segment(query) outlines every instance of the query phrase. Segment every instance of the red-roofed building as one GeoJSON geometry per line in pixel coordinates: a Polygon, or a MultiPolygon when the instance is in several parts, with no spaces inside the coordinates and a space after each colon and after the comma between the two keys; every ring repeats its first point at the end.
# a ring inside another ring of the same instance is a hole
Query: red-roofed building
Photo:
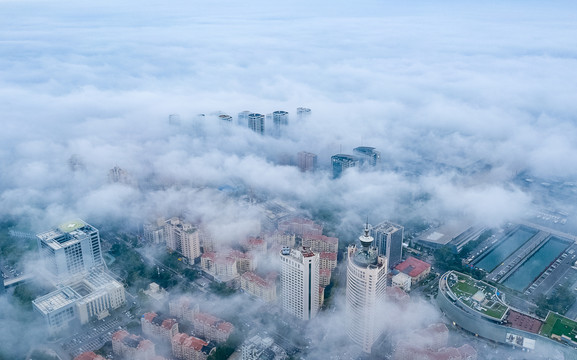
{"type": "Polygon", "coordinates": [[[195,334],[202,337],[206,338],[208,340],[219,342],[225,342],[233,331],[234,327],[231,323],[227,322],[212,315],[204,313],[198,313],[194,315],[193,323],[195,334]]]}
{"type": "Polygon", "coordinates": [[[266,254],[267,248],[267,244],[264,238],[258,237],[250,237],[244,242],[243,247],[244,247],[246,251],[248,251],[260,254],[266,254]]]}
{"type": "Polygon", "coordinates": [[[74,360],[106,360],[105,358],[99,355],[98,355],[91,351],[87,352],[84,352],[74,358],[74,360]]]}
{"type": "Polygon", "coordinates": [[[171,342],[173,355],[178,359],[191,360],[206,360],[209,355],[213,354],[216,349],[214,345],[201,339],[181,333],[178,333],[173,337],[171,342]]]}
{"type": "Polygon", "coordinates": [[[410,297],[405,291],[398,287],[389,287],[388,289],[387,287],[386,295],[387,299],[399,305],[403,308],[407,306],[410,299],[410,297]]]}
{"type": "Polygon", "coordinates": [[[276,301],[277,296],[276,291],[276,274],[273,276],[267,276],[267,279],[264,279],[252,272],[245,272],[241,277],[241,289],[247,293],[251,295],[259,298],[267,302],[271,302],[276,301]]]}
{"type": "Polygon", "coordinates": [[[155,347],[154,343],[139,336],[131,334],[124,330],[121,330],[114,333],[112,337],[112,343],[113,353],[127,360],[154,360],[155,355],[155,347]]]}
{"type": "Polygon", "coordinates": [[[321,234],[306,234],[302,240],[302,246],[306,247],[310,247],[312,251],[321,253],[322,252],[329,252],[338,253],[338,238],[325,236],[321,234]]]}
{"type": "Polygon", "coordinates": [[[421,260],[417,259],[413,257],[410,257],[395,267],[395,269],[408,275],[411,277],[412,285],[420,281],[429,275],[431,269],[431,265],[421,260]]]}
{"type": "Polygon", "coordinates": [[[163,341],[170,343],[172,338],[178,331],[178,323],[175,318],[168,317],[159,315],[153,312],[145,313],[141,318],[142,333],[150,337],[160,339],[163,341]]]}

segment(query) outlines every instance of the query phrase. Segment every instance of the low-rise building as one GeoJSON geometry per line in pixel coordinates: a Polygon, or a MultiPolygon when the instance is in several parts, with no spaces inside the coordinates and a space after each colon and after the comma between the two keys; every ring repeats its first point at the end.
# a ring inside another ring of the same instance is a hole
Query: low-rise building
{"type": "Polygon", "coordinates": [[[320,252],[319,257],[320,264],[319,265],[320,269],[330,269],[331,271],[335,269],[337,265],[337,253],[335,252],[320,252]]]}
{"type": "Polygon", "coordinates": [[[168,343],[170,343],[172,338],[178,332],[178,323],[175,318],[169,317],[152,312],[150,312],[142,315],[141,319],[142,333],[149,337],[158,339],[168,343]]]}
{"type": "Polygon", "coordinates": [[[124,330],[120,330],[112,335],[112,348],[114,354],[126,360],[153,360],[156,355],[155,352],[155,346],[153,342],[136,335],[131,334],[124,330]]]}
{"type": "Polygon", "coordinates": [[[408,275],[411,277],[411,281],[413,285],[427,277],[430,273],[431,265],[421,260],[417,259],[413,257],[410,257],[395,267],[395,269],[408,275]]]}
{"type": "Polygon", "coordinates": [[[407,292],[410,291],[412,280],[411,276],[402,272],[398,272],[398,273],[392,276],[392,286],[394,287],[398,287],[402,289],[407,292]]]}
{"type": "Polygon", "coordinates": [[[262,359],[273,360],[281,360],[288,359],[288,357],[285,350],[273,342],[275,341],[270,337],[263,337],[259,335],[255,335],[244,342],[241,348],[241,360],[258,360],[262,359]]]}
{"type": "Polygon", "coordinates": [[[222,342],[226,341],[234,329],[234,326],[230,323],[223,320],[212,315],[204,313],[196,313],[193,318],[194,334],[211,341],[222,342]]]}
{"type": "Polygon", "coordinates": [[[293,218],[293,219],[281,221],[278,225],[278,231],[284,233],[288,233],[303,237],[305,235],[322,235],[323,225],[317,224],[312,220],[301,218],[293,218]]]}
{"type": "Polygon", "coordinates": [[[276,281],[277,274],[270,274],[265,279],[252,272],[245,272],[241,277],[241,289],[247,293],[251,295],[261,299],[267,302],[272,302],[276,301],[277,297],[276,288],[277,288],[275,279],[276,281]]]}
{"type": "Polygon", "coordinates": [[[208,356],[212,355],[215,352],[216,348],[213,344],[198,338],[181,333],[178,333],[173,336],[171,343],[172,347],[172,353],[176,358],[186,360],[206,360],[208,356]]]}
{"type": "Polygon", "coordinates": [[[264,234],[265,241],[273,247],[279,247],[286,246],[292,248],[294,248],[296,244],[296,236],[294,233],[292,234],[276,231],[276,232],[264,234]]]}
{"type": "Polygon", "coordinates": [[[331,269],[326,269],[321,268],[320,270],[319,268],[319,285],[323,287],[325,287],[329,285],[331,280],[331,269]]]}

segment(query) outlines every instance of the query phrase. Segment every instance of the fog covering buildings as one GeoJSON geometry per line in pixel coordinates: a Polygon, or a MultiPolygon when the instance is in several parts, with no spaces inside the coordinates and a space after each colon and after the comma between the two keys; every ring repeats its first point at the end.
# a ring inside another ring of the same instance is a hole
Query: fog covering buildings
{"type": "MultiPolygon", "coordinates": [[[[188,4],[179,0],[170,3],[29,1],[3,1],[0,23],[5,39],[0,64],[3,124],[0,134],[0,215],[33,232],[42,231],[64,219],[78,216],[95,224],[111,224],[133,229],[152,216],[186,213],[203,219],[210,228],[222,228],[216,243],[228,243],[234,234],[251,233],[257,211],[229,199],[219,187],[226,184],[237,190],[237,196],[255,202],[275,197],[316,214],[339,220],[335,229],[349,235],[368,213],[406,225],[405,219],[451,219],[491,226],[524,217],[531,208],[546,203],[573,215],[576,203],[550,197],[558,183],[570,197],[575,183],[577,153],[575,115],[574,40],[577,36],[574,3],[566,0],[557,3],[479,2],[336,2],[330,6],[299,0],[289,3],[259,1],[188,4]],[[252,133],[247,124],[227,134],[213,118],[198,119],[195,114],[222,110],[231,115],[247,109],[264,114],[303,106],[313,109],[307,119],[292,118],[282,139],[252,133]],[[360,175],[352,167],[332,181],[330,155],[368,143],[381,151],[381,162],[386,168],[360,175]],[[295,166],[279,165],[278,159],[305,149],[318,155],[319,171],[302,175],[295,166]],[[107,172],[117,163],[138,181],[139,187],[107,182],[107,172]],[[180,113],[179,125],[168,125],[167,114],[180,113]],[[83,166],[70,166],[68,160],[75,153],[83,166]],[[530,186],[518,185],[526,179],[538,179],[530,186]],[[473,165],[479,161],[490,166],[479,169],[473,165]]],[[[12,329],[23,329],[20,311],[6,302],[2,303],[3,340],[15,348],[27,339],[12,329]]],[[[37,264],[27,256],[22,261],[30,268],[37,264]]],[[[566,227],[574,229],[574,219],[569,215],[566,227]]]]}

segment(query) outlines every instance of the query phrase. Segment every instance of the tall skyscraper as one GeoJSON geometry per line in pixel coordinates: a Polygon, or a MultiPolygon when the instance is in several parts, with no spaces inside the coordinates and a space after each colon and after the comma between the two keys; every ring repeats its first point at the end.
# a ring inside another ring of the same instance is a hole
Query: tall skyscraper
{"type": "Polygon", "coordinates": [[[99,234],[97,229],[81,220],[77,219],[63,224],[52,230],[37,234],[37,241],[41,256],[45,264],[46,268],[58,281],[63,280],[73,275],[87,271],[93,268],[104,264],[101,253],[99,234]]]}
{"type": "Polygon", "coordinates": [[[306,152],[302,151],[304,152],[299,152],[297,155],[297,163],[299,168],[301,172],[304,172],[315,171],[315,170],[317,166],[317,155],[312,153],[306,152]]]}
{"type": "Polygon", "coordinates": [[[373,239],[370,235],[370,230],[367,223],[364,230],[364,234],[359,237],[361,248],[354,245],[349,246],[348,253],[346,297],[346,307],[347,333],[352,340],[361,347],[364,352],[370,353],[373,344],[381,334],[382,330],[378,316],[378,310],[384,299],[386,287],[387,259],[383,256],[379,256],[377,250],[373,245],[373,239]]]}
{"type": "Polygon", "coordinates": [[[237,121],[237,125],[247,127],[248,125],[248,115],[252,113],[251,111],[246,110],[239,113],[238,112],[237,121]]]}
{"type": "Polygon", "coordinates": [[[331,159],[333,171],[333,178],[335,179],[340,177],[345,169],[358,166],[359,162],[358,158],[354,156],[345,154],[332,155],[331,159]]]}
{"type": "Polygon", "coordinates": [[[282,305],[284,310],[302,320],[308,320],[316,316],[319,306],[319,255],[304,247],[299,250],[291,249],[287,247],[283,247],[280,254],[282,264],[281,269],[282,305]]]}
{"type": "Polygon", "coordinates": [[[285,111],[274,111],[272,115],[274,134],[276,137],[281,136],[283,131],[283,127],[288,126],[289,117],[289,113],[285,111]]]}
{"type": "Polygon", "coordinates": [[[379,163],[380,159],[380,152],[376,151],[374,147],[360,146],[362,147],[357,147],[353,149],[353,154],[360,160],[361,164],[366,164],[374,167],[379,163]]]}
{"type": "Polygon", "coordinates": [[[404,227],[387,221],[386,221],[379,224],[371,229],[371,234],[374,238],[379,255],[383,255],[387,257],[389,269],[392,269],[402,261],[402,254],[404,231],[404,227]]]}
{"type": "Polygon", "coordinates": [[[261,135],[264,135],[265,129],[265,116],[261,114],[255,113],[250,113],[252,114],[248,114],[248,127],[255,132],[261,135]]]}
{"type": "Polygon", "coordinates": [[[197,227],[187,222],[183,221],[177,217],[173,217],[164,223],[164,236],[167,247],[182,254],[192,263],[197,258],[201,256],[200,245],[200,236],[197,227]]]}

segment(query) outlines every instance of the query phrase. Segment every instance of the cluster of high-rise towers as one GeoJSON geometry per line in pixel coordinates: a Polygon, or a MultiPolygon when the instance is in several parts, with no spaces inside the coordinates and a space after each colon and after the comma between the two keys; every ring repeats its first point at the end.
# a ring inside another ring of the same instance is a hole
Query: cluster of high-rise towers
{"type": "MultiPolygon", "coordinates": [[[[347,251],[347,273],[345,318],[347,326],[346,331],[351,340],[362,348],[365,352],[370,353],[374,343],[381,334],[382,330],[380,326],[379,312],[384,302],[387,283],[387,275],[390,269],[401,262],[404,227],[388,222],[384,222],[372,228],[366,224],[362,234],[359,238],[359,244],[352,244],[347,251]]],[[[284,310],[302,320],[309,320],[317,315],[319,308],[319,254],[305,247],[294,249],[285,246],[280,252],[281,266],[282,304],[284,310]]]]}

